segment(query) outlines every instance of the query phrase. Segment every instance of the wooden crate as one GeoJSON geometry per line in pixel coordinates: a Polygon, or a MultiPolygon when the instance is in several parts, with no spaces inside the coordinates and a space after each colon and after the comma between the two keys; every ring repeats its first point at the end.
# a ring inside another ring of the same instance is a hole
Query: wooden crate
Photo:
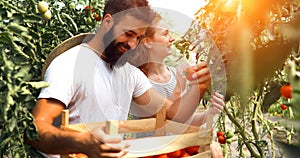
{"type": "MultiPolygon", "coordinates": [[[[122,121],[122,125],[118,126],[118,121],[97,122],[93,123],[77,124],[68,124],[68,110],[63,112],[62,124],[61,129],[69,131],[86,132],[99,126],[106,126],[107,131],[112,132],[109,134],[116,134],[137,133],[144,132],[155,131],[155,136],[140,138],[124,140],[124,141],[129,143],[131,147],[127,148],[128,152],[125,156],[125,158],[136,158],[155,155],[163,154],[172,152],[178,150],[193,146],[202,146],[199,149],[198,154],[190,156],[189,158],[206,158],[211,157],[211,151],[209,147],[213,139],[212,134],[212,117],[208,120],[206,129],[202,129],[196,126],[188,125],[164,119],[165,115],[160,113],[161,115],[158,114],[156,118],[143,119],[137,120],[130,120],[122,121]]],[[[61,156],[65,158],[70,158],[70,156],[61,156]]]]}

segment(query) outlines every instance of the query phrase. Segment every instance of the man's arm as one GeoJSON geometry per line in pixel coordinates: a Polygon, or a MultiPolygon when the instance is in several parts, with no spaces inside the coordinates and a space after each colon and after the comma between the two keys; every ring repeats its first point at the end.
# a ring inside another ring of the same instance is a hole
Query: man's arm
{"type": "Polygon", "coordinates": [[[65,105],[61,102],[55,99],[39,99],[35,107],[32,112],[34,119],[34,123],[36,124],[38,131],[39,140],[35,141],[31,140],[27,140],[27,144],[28,143],[38,150],[45,153],[50,154],[63,154],[76,153],[80,152],[92,157],[97,157],[105,155],[111,156],[113,155],[124,155],[125,153],[120,149],[109,147],[101,142],[112,143],[119,143],[121,140],[121,138],[111,138],[106,135],[101,127],[97,128],[94,132],[85,132],[85,133],[65,131],[59,129],[52,125],[53,121],[58,117],[59,117],[65,105]]]}

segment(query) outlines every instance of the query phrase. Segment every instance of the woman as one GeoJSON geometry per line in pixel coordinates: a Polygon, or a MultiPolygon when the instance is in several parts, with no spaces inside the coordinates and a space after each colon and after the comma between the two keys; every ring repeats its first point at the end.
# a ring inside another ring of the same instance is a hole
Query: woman
{"type": "MultiPolygon", "coordinates": [[[[157,14],[151,25],[147,30],[141,44],[136,48],[137,55],[130,63],[138,67],[148,78],[152,84],[153,87],[168,98],[173,101],[179,98],[185,89],[186,85],[186,79],[182,72],[176,71],[176,68],[165,65],[164,62],[165,58],[169,56],[172,52],[171,47],[175,39],[171,35],[169,30],[166,24],[163,20],[160,15],[157,14]]],[[[193,125],[199,126],[205,123],[207,119],[208,113],[213,115],[218,114],[222,111],[224,104],[224,98],[221,94],[217,93],[211,93],[210,107],[204,112],[200,113],[196,113],[190,118],[189,122],[193,125]]],[[[133,118],[142,118],[149,117],[153,114],[149,114],[140,109],[135,109],[133,105],[132,108],[133,118]]],[[[200,87],[203,85],[199,85],[199,89],[202,94],[206,91],[207,87],[200,87]]]]}
{"type": "MultiPolygon", "coordinates": [[[[175,39],[170,35],[170,32],[166,24],[162,19],[160,15],[157,14],[151,25],[147,30],[141,44],[136,48],[137,55],[133,53],[134,58],[129,62],[137,67],[147,76],[151,83],[153,87],[168,98],[173,101],[179,98],[186,89],[186,76],[184,76],[182,71],[176,71],[176,68],[165,65],[164,61],[167,56],[172,55],[171,46],[175,39]]],[[[218,114],[222,111],[225,104],[223,95],[216,93],[211,94],[210,106],[207,110],[201,113],[194,113],[194,114],[187,123],[198,126],[202,125],[206,122],[208,114],[214,115],[218,114]]],[[[132,102],[131,112],[133,119],[136,119],[150,117],[154,115],[153,113],[149,113],[147,109],[142,109],[138,108],[132,102]]],[[[221,146],[216,142],[214,140],[210,146],[212,158],[222,158],[223,156],[221,146]]],[[[150,136],[154,134],[153,132],[149,132],[145,133],[139,133],[134,136],[138,138],[143,137],[150,136]]],[[[201,97],[203,97],[204,92],[209,88],[203,85],[199,85],[199,91],[201,97]]]]}

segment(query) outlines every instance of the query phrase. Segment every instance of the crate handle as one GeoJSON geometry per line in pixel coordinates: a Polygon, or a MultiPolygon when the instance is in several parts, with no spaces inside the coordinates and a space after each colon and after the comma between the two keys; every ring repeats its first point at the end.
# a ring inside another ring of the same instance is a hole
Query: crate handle
{"type": "Polygon", "coordinates": [[[61,116],[62,120],[61,125],[64,126],[68,126],[69,124],[69,111],[70,110],[66,109],[62,111],[62,115],[61,116]]]}
{"type": "Polygon", "coordinates": [[[166,106],[159,106],[160,109],[159,110],[156,115],[156,119],[155,130],[156,130],[155,132],[155,136],[165,136],[166,134],[165,123],[166,125],[166,114],[167,110],[166,106]]]}

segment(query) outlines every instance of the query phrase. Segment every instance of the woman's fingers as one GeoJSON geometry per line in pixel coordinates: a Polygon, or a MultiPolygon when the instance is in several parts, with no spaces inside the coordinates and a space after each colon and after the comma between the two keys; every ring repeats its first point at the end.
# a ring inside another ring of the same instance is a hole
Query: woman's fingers
{"type": "Polygon", "coordinates": [[[223,95],[222,95],[218,93],[212,93],[210,102],[211,104],[210,111],[212,112],[209,112],[213,114],[217,114],[221,113],[221,112],[223,109],[225,105],[224,100],[224,99],[223,95]]]}
{"type": "Polygon", "coordinates": [[[212,96],[212,101],[213,101],[218,105],[224,106],[225,105],[224,100],[224,99],[223,95],[217,93],[213,93],[212,96]]]}

